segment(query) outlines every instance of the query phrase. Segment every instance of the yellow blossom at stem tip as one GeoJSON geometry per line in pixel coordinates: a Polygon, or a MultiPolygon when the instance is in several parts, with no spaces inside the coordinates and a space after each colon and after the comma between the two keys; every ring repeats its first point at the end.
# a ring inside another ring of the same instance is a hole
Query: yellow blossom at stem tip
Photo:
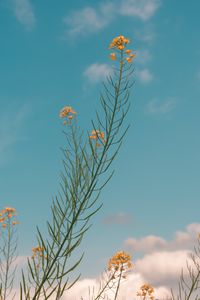
{"type": "Polygon", "coordinates": [[[116,54],[115,53],[111,53],[110,56],[110,57],[112,60],[116,60],[116,54]]]}

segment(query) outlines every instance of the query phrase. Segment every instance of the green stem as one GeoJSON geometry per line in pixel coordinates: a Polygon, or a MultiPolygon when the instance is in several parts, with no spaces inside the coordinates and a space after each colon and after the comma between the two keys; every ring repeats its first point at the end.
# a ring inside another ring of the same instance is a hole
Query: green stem
{"type": "Polygon", "coordinates": [[[118,299],[117,298],[118,293],[119,291],[120,283],[122,275],[123,269],[123,263],[120,270],[120,273],[117,287],[114,300],[118,299]]]}

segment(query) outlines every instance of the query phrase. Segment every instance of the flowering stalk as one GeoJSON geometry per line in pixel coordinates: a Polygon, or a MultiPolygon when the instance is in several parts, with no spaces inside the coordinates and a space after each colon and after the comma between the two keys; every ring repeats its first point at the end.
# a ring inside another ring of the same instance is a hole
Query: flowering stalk
{"type": "Polygon", "coordinates": [[[77,125],[76,120],[77,113],[69,106],[64,107],[60,113],[60,117],[65,119],[64,123],[67,127],[65,134],[68,146],[63,150],[64,158],[63,163],[64,167],[64,171],[61,175],[62,180],[61,187],[61,192],[54,200],[51,208],[52,214],[52,222],[47,222],[48,236],[45,240],[38,228],[38,249],[44,249],[40,257],[41,261],[38,268],[34,258],[28,260],[28,282],[23,272],[22,275],[22,282],[20,286],[20,300],[25,299],[37,300],[41,296],[48,300],[51,295],[55,295],[56,300],[60,299],[65,290],[69,289],[79,279],[80,275],[70,284],[68,284],[69,277],[67,277],[81,262],[83,255],[73,264],[69,267],[70,259],[72,254],[80,244],[85,233],[89,228],[88,223],[91,217],[101,208],[102,204],[95,208],[96,202],[102,189],[112,176],[113,172],[102,181],[102,177],[108,170],[118,152],[128,127],[120,135],[120,131],[129,108],[129,91],[132,85],[129,81],[129,78],[132,73],[131,66],[126,66],[131,63],[125,58],[124,47],[129,41],[122,36],[117,38],[116,50],[119,51],[119,70],[115,71],[114,76],[108,78],[108,85],[104,84],[104,93],[100,97],[102,108],[102,113],[96,112],[97,119],[96,122],[92,121],[93,129],[91,134],[84,141],[83,133],[77,125]]]}
{"type": "Polygon", "coordinates": [[[109,290],[113,291],[114,293],[114,299],[116,300],[118,295],[120,285],[122,281],[122,279],[126,279],[127,277],[127,273],[132,269],[133,265],[130,255],[126,253],[123,251],[119,251],[109,260],[108,265],[108,272],[106,272],[106,274],[108,278],[105,282],[103,286],[102,285],[100,281],[100,287],[97,296],[95,296],[91,299],[94,300],[105,299],[105,293],[109,290]],[[116,288],[116,284],[117,282],[117,286],[116,288]]]}
{"type": "Polygon", "coordinates": [[[148,296],[149,300],[153,300],[154,298],[154,289],[150,284],[146,283],[147,284],[143,284],[140,288],[141,289],[137,292],[137,296],[139,296],[143,299],[141,300],[146,300],[148,296]]]}
{"type": "Polygon", "coordinates": [[[16,215],[16,211],[14,208],[6,207],[6,208],[0,211],[0,222],[1,226],[0,231],[0,237],[2,238],[4,246],[0,248],[0,252],[2,256],[1,258],[0,256],[0,282],[1,280],[0,289],[0,299],[2,300],[6,300],[7,296],[11,294],[13,285],[15,270],[16,272],[16,266],[13,271],[11,269],[13,265],[15,258],[16,260],[15,254],[17,246],[17,241],[13,239],[15,233],[14,226],[19,223],[17,221],[13,221],[13,219],[16,215]]]}

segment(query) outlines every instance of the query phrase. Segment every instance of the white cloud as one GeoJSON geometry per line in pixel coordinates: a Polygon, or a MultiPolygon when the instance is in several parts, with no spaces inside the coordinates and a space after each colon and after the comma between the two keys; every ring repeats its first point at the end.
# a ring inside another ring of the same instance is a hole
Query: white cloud
{"type": "Polygon", "coordinates": [[[135,263],[135,271],[139,273],[144,277],[147,282],[151,282],[152,286],[157,286],[164,285],[170,287],[175,281],[175,285],[173,288],[177,285],[179,277],[180,277],[182,269],[186,269],[186,262],[191,260],[190,256],[192,251],[184,250],[179,251],[166,252],[156,252],[151,254],[145,255],[142,259],[138,259],[135,263]]]}
{"type": "Polygon", "coordinates": [[[137,17],[144,21],[146,21],[150,19],[155,13],[161,4],[161,1],[159,0],[123,0],[122,3],[121,7],[120,12],[122,15],[131,16],[137,17]]]}
{"type": "Polygon", "coordinates": [[[168,97],[165,101],[160,101],[156,99],[151,100],[146,107],[146,113],[149,114],[155,115],[156,114],[166,114],[170,112],[175,109],[177,101],[176,98],[172,97],[168,97]]]}
{"type": "Polygon", "coordinates": [[[27,118],[29,113],[29,109],[27,105],[23,105],[21,108],[16,111],[15,110],[15,114],[11,116],[11,114],[8,110],[8,112],[1,112],[0,115],[0,154],[1,160],[0,158],[0,163],[3,163],[5,159],[6,161],[7,155],[9,150],[11,150],[12,146],[20,141],[24,140],[24,136],[23,138],[21,134],[22,127],[27,118]]]}
{"type": "Polygon", "coordinates": [[[146,69],[138,70],[137,72],[137,76],[142,83],[148,83],[152,81],[153,79],[153,74],[148,70],[150,69],[144,68],[146,69]]]}
{"type": "Polygon", "coordinates": [[[152,24],[147,24],[149,25],[145,25],[145,27],[141,29],[142,28],[138,29],[138,28],[134,30],[134,36],[135,36],[140,40],[144,42],[151,43],[153,42],[156,36],[155,30],[153,25],[152,27],[152,24]]]}
{"type": "Polygon", "coordinates": [[[102,3],[96,7],[88,6],[78,10],[72,12],[63,19],[64,22],[67,26],[67,35],[74,36],[80,35],[84,35],[96,32],[109,25],[111,21],[117,18],[125,16],[136,17],[140,18],[142,21],[146,21],[150,19],[154,15],[161,4],[161,0],[122,0],[114,1],[115,0],[102,3]]]}
{"type": "Polygon", "coordinates": [[[162,237],[151,235],[144,237],[140,239],[129,238],[125,240],[124,245],[129,248],[130,251],[137,252],[148,253],[165,251],[186,250],[191,249],[193,246],[197,238],[198,234],[200,231],[200,224],[198,223],[192,223],[187,226],[185,231],[176,231],[173,239],[168,241],[162,238],[162,237]]]}
{"type": "Polygon", "coordinates": [[[149,253],[166,249],[167,241],[160,237],[152,235],[150,235],[143,238],[139,239],[130,238],[125,241],[125,246],[126,246],[132,251],[136,252],[149,253]]]}
{"type": "MultiPolygon", "coordinates": [[[[200,223],[193,223],[188,225],[184,231],[176,231],[172,240],[168,241],[161,237],[152,235],[144,237],[140,239],[127,239],[135,243],[129,244],[134,252],[142,251],[145,255],[141,258],[135,259],[133,254],[133,268],[121,285],[118,300],[136,299],[136,294],[142,284],[147,283],[151,284],[155,290],[155,299],[166,299],[167,296],[170,296],[170,288],[173,288],[176,294],[178,286],[178,282],[182,269],[185,273],[186,281],[188,278],[188,273],[186,270],[186,260],[190,265],[190,253],[198,234],[200,231],[200,223]]],[[[93,287],[96,296],[100,286],[99,284],[105,282],[106,278],[104,271],[103,275],[96,278],[84,278],[79,280],[70,290],[66,291],[62,299],[63,300],[80,300],[82,295],[83,299],[88,299],[89,295],[89,286],[92,297],[93,287]]],[[[107,294],[111,300],[113,297],[113,293],[111,289],[107,294]]],[[[127,245],[127,241],[125,241],[125,245],[127,245]]],[[[22,265],[24,260],[22,259],[22,265]]]]}
{"type": "Polygon", "coordinates": [[[24,25],[27,30],[32,30],[36,23],[36,19],[32,5],[30,1],[31,0],[11,0],[12,8],[13,11],[17,20],[23,25],[24,25]]]}
{"type": "MultiPolygon", "coordinates": [[[[83,299],[88,299],[89,293],[89,288],[90,286],[91,295],[93,295],[93,287],[94,289],[94,295],[97,296],[100,285],[99,286],[100,280],[96,278],[94,279],[90,278],[92,279],[84,279],[79,282],[67,292],[66,292],[64,298],[63,296],[63,300],[78,300],[82,299],[81,297],[82,295],[83,299]]],[[[134,299],[141,285],[145,283],[145,279],[141,274],[137,272],[133,272],[127,276],[127,279],[122,282],[121,281],[119,292],[117,299],[120,300],[130,299],[134,299]]],[[[160,286],[156,288],[156,290],[155,297],[161,299],[165,297],[165,296],[170,294],[169,289],[163,286],[160,286]]],[[[113,299],[115,289],[113,288],[114,289],[107,290],[105,294],[103,295],[105,300],[106,299],[113,299]]],[[[103,283],[103,281],[100,282],[103,283]]]]}
{"type": "Polygon", "coordinates": [[[95,64],[90,65],[84,72],[84,76],[86,76],[90,81],[94,83],[100,81],[100,80],[104,80],[106,77],[112,73],[112,69],[109,65],[105,64],[93,63],[95,64]]]}
{"type": "Polygon", "coordinates": [[[67,33],[70,35],[76,35],[80,34],[83,35],[94,32],[100,30],[108,25],[112,19],[115,8],[114,4],[110,2],[103,5],[101,5],[96,9],[92,7],[86,7],[80,10],[76,11],[75,11],[68,16],[64,18],[64,23],[66,23],[70,27],[67,33]]]}

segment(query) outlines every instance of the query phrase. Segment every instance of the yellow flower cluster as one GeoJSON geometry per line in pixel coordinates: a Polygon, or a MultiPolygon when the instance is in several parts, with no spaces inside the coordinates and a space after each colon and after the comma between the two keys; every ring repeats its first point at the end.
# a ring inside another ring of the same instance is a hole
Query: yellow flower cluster
{"type": "Polygon", "coordinates": [[[140,287],[140,290],[141,291],[137,292],[137,296],[145,297],[147,296],[152,300],[154,299],[154,294],[153,296],[154,290],[154,288],[149,284],[145,284],[140,287]]]}
{"type": "Polygon", "coordinates": [[[109,271],[113,269],[116,271],[121,270],[125,270],[125,266],[128,269],[132,268],[133,264],[132,264],[130,255],[129,255],[123,251],[119,251],[109,260],[108,265],[108,269],[109,271]]]}
{"type": "Polygon", "coordinates": [[[105,138],[105,134],[102,132],[98,130],[92,130],[91,135],[88,137],[92,140],[96,140],[96,147],[101,147],[101,144],[97,142],[99,138],[102,142],[106,143],[104,142],[106,142],[105,138]]]}
{"type": "Polygon", "coordinates": [[[36,256],[41,257],[47,258],[44,256],[44,248],[39,246],[36,247],[33,247],[32,250],[33,253],[32,258],[35,258],[36,256]]]}
{"type": "MultiPolygon", "coordinates": [[[[7,226],[7,225],[6,221],[10,219],[15,216],[16,216],[16,209],[14,208],[9,207],[5,207],[4,209],[0,211],[0,223],[2,223],[2,228],[6,228],[7,226]]],[[[12,221],[12,224],[13,226],[19,223],[18,221],[12,221]]]]}
{"type": "MultiPolygon", "coordinates": [[[[114,38],[110,44],[109,48],[114,48],[118,50],[123,51],[128,43],[130,42],[129,39],[126,38],[122,35],[119,36],[114,38]]],[[[128,49],[124,51],[127,56],[125,59],[128,63],[132,63],[132,59],[136,56],[133,52],[132,54],[132,50],[128,49]]],[[[116,52],[115,54],[114,52],[110,54],[110,59],[112,60],[116,60],[117,58],[116,52]]]]}
{"type": "Polygon", "coordinates": [[[98,139],[98,138],[105,142],[105,137],[104,133],[98,130],[92,130],[90,137],[90,139],[98,139]]]}
{"type": "MultiPolygon", "coordinates": [[[[74,115],[78,113],[71,108],[73,107],[68,106],[64,106],[66,107],[63,107],[59,114],[60,118],[64,118],[66,117],[70,122],[73,118],[73,114],[74,115]]],[[[64,121],[63,124],[67,124],[67,121],[64,121]]]]}
{"type": "Polygon", "coordinates": [[[114,38],[111,43],[110,42],[109,48],[115,48],[115,47],[120,50],[123,50],[125,48],[125,44],[126,45],[130,42],[129,39],[126,38],[122,35],[119,36],[114,38]]]}

